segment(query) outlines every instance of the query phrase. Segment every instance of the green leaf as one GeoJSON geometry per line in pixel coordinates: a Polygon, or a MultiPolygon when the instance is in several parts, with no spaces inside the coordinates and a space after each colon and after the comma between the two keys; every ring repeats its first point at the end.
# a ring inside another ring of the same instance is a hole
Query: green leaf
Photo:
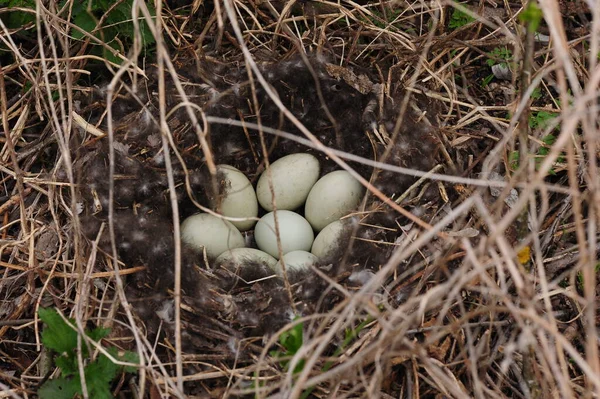
{"type": "MultiPolygon", "coordinates": [[[[279,343],[286,350],[283,352],[278,350],[270,351],[271,356],[278,358],[293,357],[303,345],[303,323],[298,323],[291,329],[281,334],[279,338],[279,343]]],[[[294,373],[300,372],[303,368],[305,363],[305,359],[300,359],[296,365],[294,373]]],[[[281,360],[281,365],[287,369],[290,362],[289,360],[281,360]]]]}
{"type": "Polygon", "coordinates": [[[542,138],[542,142],[547,145],[550,146],[555,143],[556,139],[557,138],[553,135],[547,135],[542,138]]]}
{"type": "MultiPolygon", "coordinates": [[[[42,340],[47,347],[62,354],[56,358],[56,366],[62,370],[62,377],[45,383],[39,392],[41,399],[67,398],[71,399],[74,395],[82,393],[78,363],[75,351],[77,340],[77,332],[70,327],[54,309],[39,309],[39,316],[47,325],[42,335],[42,340]]],[[[109,357],[100,353],[94,361],[89,361],[88,349],[85,344],[82,349],[82,354],[85,362],[84,372],[87,389],[90,398],[107,399],[113,398],[110,389],[111,383],[118,373],[123,367],[114,363],[109,357]]],[[[119,357],[117,348],[112,347],[105,350],[112,356],[135,364],[139,362],[137,354],[132,352],[127,352],[119,357]]],[[[90,331],[86,331],[86,335],[98,343],[110,333],[110,329],[98,327],[90,331]]],[[[126,371],[135,370],[135,367],[128,367],[126,371]]],[[[74,325],[73,321],[69,320],[70,325],[74,325]]]]}
{"type": "MultiPolygon", "coordinates": [[[[5,25],[10,29],[16,29],[21,28],[26,25],[35,23],[35,14],[33,13],[21,11],[10,11],[6,14],[5,25]]],[[[10,9],[10,6],[6,7],[10,9]]]]}
{"type": "Polygon", "coordinates": [[[89,394],[91,398],[112,398],[112,395],[110,391],[110,383],[115,377],[120,366],[116,365],[107,357],[101,354],[95,361],[88,364],[85,369],[86,382],[89,394]]]}
{"type": "Polygon", "coordinates": [[[535,1],[529,1],[526,8],[519,15],[519,20],[522,22],[527,24],[527,29],[534,32],[537,30],[543,17],[542,11],[539,7],[535,1]]]}
{"type": "Polygon", "coordinates": [[[301,347],[303,343],[303,324],[298,322],[292,329],[281,334],[280,338],[280,342],[283,347],[286,348],[288,353],[295,354],[301,347]]]}
{"type": "Polygon", "coordinates": [[[116,25],[117,30],[122,31],[129,27],[126,25],[132,25],[132,12],[132,5],[131,1],[124,1],[114,8],[108,16],[107,16],[105,25],[109,26],[112,25],[116,25]]]}
{"type": "Polygon", "coordinates": [[[448,26],[452,30],[458,29],[471,23],[476,20],[468,14],[460,10],[455,8],[450,18],[448,26]]]}
{"type": "MultiPolygon", "coordinates": [[[[75,15],[73,22],[76,26],[80,28],[84,31],[91,34],[96,27],[97,22],[95,18],[85,10],[80,13],[75,15]]],[[[72,37],[77,40],[83,39],[85,36],[81,31],[74,29],[72,31],[72,37]]],[[[98,36],[97,34],[94,36],[98,36]]]]}
{"type": "MultiPolygon", "coordinates": [[[[92,369],[97,366],[99,372],[103,375],[107,377],[107,381],[112,380],[117,373],[121,366],[116,364],[108,357],[103,354],[101,354],[97,357],[96,361],[91,364],[89,368],[92,369]]],[[[107,352],[113,357],[117,359],[119,358],[118,351],[115,347],[107,348],[107,352]]]]}
{"type": "Polygon", "coordinates": [[[23,86],[22,93],[24,94],[28,93],[33,86],[32,82],[30,81],[26,81],[23,86]]]}
{"type": "Polygon", "coordinates": [[[115,0],[94,0],[94,3],[93,3],[96,9],[105,10],[107,10],[114,4],[115,0]]]}
{"type": "Polygon", "coordinates": [[[553,112],[543,111],[539,111],[531,114],[529,118],[529,126],[533,129],[537,128],[544,129],[548,127],[554,118],[555,119],[558,115],[553,112]]]}
{"type": "Polygon", "coordinates": [[[62,372],[65,376],[77,375],[79,371],[78,368],[77,359],[73,352],[68,356],[64,355],[58,356],[55,360],[56,366],[60,368],[62,372]]]}
{"type": "Polygon", "coordinates": [[[508,61],[512,60],[512,52],[508,48],[504,47],[498,47],[487,53],[488,57],[486,64],[491,67],[498,63],[502,64],[502,61],[508,61]]]}
{"type": "Polygon", "coordinates": [[[114,398],[110,390],[110,386],[105,384],[98,384],[93,379],[88,385],[89,398],[100,399],[112,399],[114,398]]]}
{"type": "MultiPolygon", "coordinates": [[[[115,363],[108,357],[101,353],[95,361],[87,365],[85,369],[86,380],[90,393],[90,397],[97,398],[112,398],[109,388],[112,381],[123,367],[115,363]]],[[[122,361],[127,361],[133,363],[138,363],[139,359],[136,353],[128,351],[122,356],[118,356],[118,348],[111,347],[106,349],[111,356],[122,361]]],[[[136,370],[134,367],[128,367],[124,369],[127,372],[136,370]]]]}
{"type": "Polygon", "coordinates": [[[487,87],[492,80],[494,79],[494,75],[492,74],[489,75],[483,79],[482,84],[483,87],[487,87]]]}
{"type": "MultiPolygon", "coordinates": [[[[13,29],[20,28],[27,24],[34,23],[36,18],[34,13],[17,10],[2,15],[3,20],[7,26],[9,28],[13,29]]],[[[16,7],[29,9],[34,10],[36,9],[35,0],[10,0],[4,2],[3,6],[9,9],[16,8],[16,7]]]]}
{"type": "Polygon", "coordinates": [[[7,0],[9,1],[4,1],[4,5],[6,5],[9,7],[13,7],[28,8],[34,10],[35,10],[36,6],[35,5],[35,0],[7,0]]]}
{"type": "Polygon", "coordinates": [[[56,310],[40,308],[38,313],[40,318],[47,326],[42,333],[42,342],[49,348],[61,354],[64,353],[72,353],[75,349],[77,345],[77,332],[63,320],[56,310]]]}
{"type": "Polygon", "coordinates": [[[97,342],[104,338],[110,334],[111,329],[107,328],[100,327],[96,327],[91,331],[87,333],[88,337],[90,337],[92,340],[97,342]]]}
{"type": "MultiPolygon", "coordinates": [[[[126,0],[118,5],[107,17],[105,25],[109,26],[114,29],[118,33],[131,40],[133,40],[135,34],[132,19],[132,14],[133,0],[126,0]]],[[[155,42],[155,40],[141,12],[138,13],[140,32],[143,45],[146,46],[155,42]]],[[[155,10],[151,3],[146,3],[151,16],[155,16],[155,10]]]]}
{"type": "MultiPolygon", "coordinates": [[[[138,354],[134,352],[128,351],[126,351],[120,358],[120,360],[126,362],[130,363],[137,364],[140,362],[138,354]]],[[[128,366],[124,367],[124,372],[132,373],[136,371],[136,367],[132,366],[128,366]]]]}
{"type": "MultiPolygon", "coordinates": [[[[102,48],[102,53],[104,58],[111,62],[116,64],[119,65],[123,62],[123,60],[109,50],[105,48],[102,48]]],[[[119,44],[115,41],[112,41],[108,43],[109,46],[118,51],[122,51],[123,50],[119,48],[119,44]]]]}
{"type": "Polygon", "coordinates": [[[69,378],[61,377],[52,380],[46,381],[40,388],[37,393],[40,399],[72,399],[74,395],[80,392],[80,385],[76,378],[69,378]]]}

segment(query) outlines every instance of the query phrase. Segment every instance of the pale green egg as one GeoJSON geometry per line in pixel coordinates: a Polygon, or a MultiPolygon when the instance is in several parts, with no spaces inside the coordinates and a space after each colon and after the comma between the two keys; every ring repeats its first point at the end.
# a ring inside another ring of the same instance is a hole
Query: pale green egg
{"type": "Polygon", "coordinates": [[[311,253],[320,258],[325,258],[334,252],[339,248],[340,242],[344,235],[348,224],[345,220],[338,220],[331,223],[321,230],[314,240],[311,250],[311,253]]]}
{"type": "Polygon", "coordinates": [[[192,248],[200,252],[205,248],[208,256],[212,258],[216,258],[224,252],[230,249],[245,247],[245,242],[243,236],[233,224],[221,218],[205,213],[200,213],[191,216],[184,220],[181,226],[181,240],[192,248]]]}
{"type": "Polygon", "coordinates": [[[234,249],[228,250],[221,254],[215,261],[215,265],[218,266],[226,264],[235,266],[236,267],[242,267],[249,262],[260,263],[268,266],[273,269],[278,260],[265,252],[251,248],[236,248],[234,249]]]}
{"type": "Polygon", "coordinates": [[[320,231],[329,224],[347,215],[356,209],[362,200],[365,190],[358,180],[353,177],[350,173],[344,170],[339,170],[330,173],[322,177],[312,188],[307,198],[305,208],[305,217],[316,231],[320,231]]]}
{"type": "MultiPolygon", "coordinates": [[[[309,251],[312,245],[314,238],[314,233],[308,221],[298,214],[287,210],[277,210],[277,215],[281,245],[283,254],[298,250],[309,251]]],[[[254,235],[257,245],[260,249],[278,259],[279,257],[277,238],[275,231],[275,221],[274,212],[270,212],[262,217],[257,224],[255,228],[254,235]]]]}
{"type": "MultiPolygon", "coordinates": [[[[294,271],[300,271],[309,270],[313,264],[314,265],[318,262],[318,258],[310,252],[297,250],[290,252],[284,255],[283,258],[287,272],[294,271]]],[[[283,275],[283,268],[280,260],[275,266],[275,272],[279,275],[283,275]]]]}
{"type": "Polygon", "coordinates": [[[220,204],[220,212],[223,216],[239,218],[248,218],[248,220],[240,221],[232,221],[230,222],[241,231],[245,231],[251,229],[257,221],[252,219],[257,217],[258,213],[258,202],[252,185],[248,178],[239,170],[232,166],[226,165],[217,165],[217,171],[222,173],[225,185],[224,194],[220,204]]]}
{"type": "Polygon", "coordinates": [[[320,171],[319,161],[312,155],[299,153],[286,156],[279,159],[271,164],[269,169],[262,174],[257,183],[256,194],[260,204],[266,211],[273,211],[273,201],[271,189],[269,183],[269,177],[272,182],[276,208],[282,210],[294,210],[302,206],[306,199],[311,189],[318,179],[320,171]]]}

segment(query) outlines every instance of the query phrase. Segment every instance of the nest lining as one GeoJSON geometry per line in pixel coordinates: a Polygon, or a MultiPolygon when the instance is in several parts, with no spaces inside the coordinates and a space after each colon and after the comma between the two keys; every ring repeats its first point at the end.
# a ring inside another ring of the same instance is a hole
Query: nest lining
{"type": "MultiPolygon", "coordinates": [[[[346,70],[346,80],[341,75],[341,70],[320,57],[312,56],[308,59],[297,56],[289,60],[262,66],[263,74],[288,109],[327,147],[369,159],[385,157],[388,164],[428,171],[434,163],[437,140],[432,111],[423,119],[423,114],[416,114],[419,104],[414,100],[394,143],[390,140],[397,118],[394,107],[401,99],[397,94],[385,108],[377,107],[378,94],[366,75],[346,70]],[[380,135],[388,131],[387,141],[380,135]]],[[[133,275],[128,282],[131,298],[141,318],[154,333],[161,321],[156,312],[168,298],[174,279],[172,268],[174,253],[170,204],[159,129],[155,122],[156,98],[142,96],[152,92],[151,83],[146,90],[138,90],[137,98],[123,98],[115,102],[115,178],[114,182],[115,234],[120,259],[127,265],[144,265],[147,271],[133,275]]],[[[226,270],[215,270],[195,253],[184,246],[182,257],[183,293],[193,312],[204,320],[219,320],[211,327],[218,331],[227,323],[238,338],[273,333],[290,321],[294,311],[306,314],[332,307],[341,298],[331,291],[327,298],[320,297],[330,283],[314,273],[292,274],[294,307],[280,279],[268,278],[272,273],[263,265],[250,265],[236,277],[226,270]]],[[[221,71],[211,66],[213,80],[188,73],[187,95],[201,106],[205,116],[260,124],[299,137],[303,136],[296,126],[288,121],[265,92],[259,88],[256,92],[257,104],[252,103],[252,93],[244,71],[221,71]]],[[[385,263],[399,234],[397,214],[376,198],[369,198],[355,217],[354,227],[337,253],[322,261],[318,268],[333,281],[344,281],[351,286],[362,280],[355,275],[362,270],[376,270],[385,263]]],[[[340,167],[321,152],[304,146],[296,141],[265,134],[261,144],[261,132],[236,125],[212,123],[208,125],[207,139],[215,164],[229,164],[241,170],[254,184],[264,168],[265,155],[271,162],[285,155],[300,152],[311,153],[320,160],[323,175],[340,167]]],[[[217,193],[198,139],[183,109],[173,113],[168,122],[178,154],[171,153],[171,159],[182,159],[186,167],[175,160],[173,167],[181,219],[198,211],[196,204],[211,208],[222,192],[221,179],[217,176],[217,193]],[[186,180],[191,190],[186,192],[186,180]]],[[[91,146],[74,143],[84,209],[82,223],[86,236],[96,238],[100,225],[107,222],[108,196],[108,148],[106,140],[98,140],[91,146]]],[[[402,194],[415,179],[353,163],[352,167],[387,195],[402,194]]],[[[93,122],[106,105],[89,97],[80,113],[93,122]]],[[[206,349],[212,337],[193,337],[191,324],[185,328],[188,344],[206,349]]],[[[100,238],[100,247],[110,253],[110,242],[106,233],[100,238]]],[[[180,98],[174,94],[167,98],[167,109],[176,105],[180,98]]]]}

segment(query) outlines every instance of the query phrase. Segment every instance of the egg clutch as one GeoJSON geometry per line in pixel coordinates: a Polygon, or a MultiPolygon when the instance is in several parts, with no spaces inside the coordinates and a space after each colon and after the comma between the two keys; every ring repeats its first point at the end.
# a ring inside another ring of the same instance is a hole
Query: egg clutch
{"type": "Polygon", "coordinates": [[[340,219],[355,210],[361,202],[365,189],[348,171],[338,170],[327,174],[319,179],[320,167],[318,159],[310,154],[299,153],[285,156],[272,163],[261,175],[254,190],[251,182],[240,170],[228,165],[217,165],[217,171],[224,181],[224,193],[213,209],[224,218],[207,213],[194,214],[181,223],[181,238],[184,243],[201,254],[204,250],[209,258],[216,259],[215,266],[242,267],[247,261],[267,265],[280,276],[283,272],[281,257],[286,269],[298,271],[307,269],[336,250],[344,230],[344,222],[340,219]],[[243,233],[253,229],[257,248],[247,248],[243,233]],[[267,213],[258,220],[259,204],[267,213]]]}

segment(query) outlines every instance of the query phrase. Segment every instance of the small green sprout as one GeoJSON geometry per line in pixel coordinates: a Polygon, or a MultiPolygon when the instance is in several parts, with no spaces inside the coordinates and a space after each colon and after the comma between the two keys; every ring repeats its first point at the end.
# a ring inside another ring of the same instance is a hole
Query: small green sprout
{"type": "MultiPolygon", "coordinates": [[[[290,359],[297,354],[303,344],[303,323],[297,323],[294,327],[283,333],[279,336],[279,343],[283,350],[278,350],[270,351],[270,355],[279,360],[284,369],[289,369],[290,359]]],[[[333,357],[341,355],[347,348],[359,335],[362,330],[375,319],[369,316],[354,328],[348,328],[345,330],[344,339],[334,352],[333,357]]],[[[305,365],[305,359],[301,359],[294,369],[294,374],[301,372],[305,365]]],[[[308,398],[313,391],[315,387],[310,387],[304,391],[300,397],[302,399],[308,398]]],[[[327,361],[322,368],[322,371],[325,372],[332,368],[335,363],[332,361],[327,361]]]]}
{"type": "Polygon", "coordinates": [[[491,82],[494,78],[494,76],[493,74],[489,74],[489,75],[485,77],[482,81],[482,87],[487,87],[491,82]]]}
{"type": "Polygon", "coordinates": [[[530,1],[527,6],[519,15],[519,20],[525,24],[526,24],[528,31],[536,32],[540,24],[543,17],[543,12],[535,1],[530,1]]]}
{"type": "MultiPolygon", "coordinates": [[[[536,112],[532,112],[529,117],[529,128],[541,131],[546,129],[558,115],[554,112],[544,111],[540,111],[536,112]]],[[[550,152],[552,146],[556,140],[556,134],[552,132],[549,134],[544,135],[541,139],[541,145],[534,156],[535,158],[535,168],[538,170],[546,157],[550,152]]],[[[509,154],[508,163],[511,170],[516,170],[519,166],[520,155],[519,151],[513,151],[509,154]]],[[[565,159],[563,154],[556,159],[556,165],[563,163],[565,159]]],[[[551,175],[556,175],[556,170],[552,168],[547,172],[551,175]]]]}
{"type": "MultiPolygon", "coordinates": [[[[303,344],[303,323],[297,323],[294,327],[289,330],[282,333],[279,337],[279,343],[284,350],[275,350],[270,352],[270,355],[280,360],[281,365],[286,369],[288,368],[290,361],[289,359],[293,357],[299,351],[303,344]]],[[[298,362],[294,370],[294,374],[302,371],[305,362],[304,358],[298,362]]]]}
{"type": "Polygon", "coordinates": [[[541,99],[542,95],[542,92],[540,88],[538,87],[537,87],[532,91],[531,95],[531,99],[536,100],[537,100],[541,99]]]}
{"type": "MultiPolygon", "coordinates": [[[[579,271],[577,274],[577,285],[580,290],[583,291],[584,287],[584,277],[583,272],[579,271]]],[[[594,269],[594,270],[597,275],[600,271],[600,263],[597,263],[594,269]]]]}
{"type": "Polygon", "coordinates": [[[499,63],[501,64],[508,65],[507,63],[512,60],[512,52],[506,47],[498,47],[487,53],[488,57],[486,62],[489,67],[491,67],[499,63]]]}
{"type": "Polygon", "coordinates": [[[462,27],[467,25],[475,21],[473,17],[459,9],[455,8],[452,13],[448,26],[451,30],[455,30],[462,27]]]}
{"type": "MultiPolygon", "coordinates": [[[[77,333],[74,320],[70,319],[66,322],[54,309],[39,309],[39,317],[47,325],[42,334],[42,341],[45,346],[57,354],[55,361],[56,365],[61,371],[61,376],[46,382],[39,388],[37,395],[42,399],[72,399],[76,394],[82,395],[81,377],[78,365],[77,352],[77,333]]],[[[109,357],[100,352],[93,360],[86,344],[82,343],[82,356],[84,360],[84,375],[86,383],[88,396],[95,399],[109,399],[113,397],[110,388],[112,381],[121,371],[132,372],[136,369],[129,367],[123,367],[112,362],[109,357]]],[[[137,354],[129,351],[120,356],[116,347],[110,347],[105,349],[111,356],[124,362],[135,363],[139,362],[137,354]]],[[[85,333],[93,341],[99,342],[110,333],[109,329],[98,327],[85,333]]]]}
{"type": "MultiPolygon", "coordinates": [[[[135,36],[135,29],[132,20],[132,11],[134,0],[90,0],[86,1],[73,1],[70,9],[71,23],[78,28],[72,28],[69,33],[71,38],[77,41],[84,40],[90,35],[97,38],[116,50],[127,51],[121,45],[127,47],[131,45],[135,36]],[[97,25],[102,21],[102,26],[97,25]]],[[[7,8],[9,12],[1,15],[10,30],[25,27],[32,28],[22,34],[31,35],[36,32],[35,20],[36,0],[0,0],[0,8],[7,8]]],[[[145,20],[140,15],[139,22],[142,45],[147,48],[156,42],[145,20]]],[[[113,53],[98,45],[96,41],[90,41],[89,53],[103,56],[110,61],[117,63],[121,62],[120,58],[116,57],[113,53]]],[[[58,10],[70,10],[67,6],[69,0],[62,0],[57,5],[58,10]]],[[[151,15],[155,16],[155,10],[151,2],[145,2],[151,15]]],[[[66,18],[66,12],[58,16],[66,18]]]]}

